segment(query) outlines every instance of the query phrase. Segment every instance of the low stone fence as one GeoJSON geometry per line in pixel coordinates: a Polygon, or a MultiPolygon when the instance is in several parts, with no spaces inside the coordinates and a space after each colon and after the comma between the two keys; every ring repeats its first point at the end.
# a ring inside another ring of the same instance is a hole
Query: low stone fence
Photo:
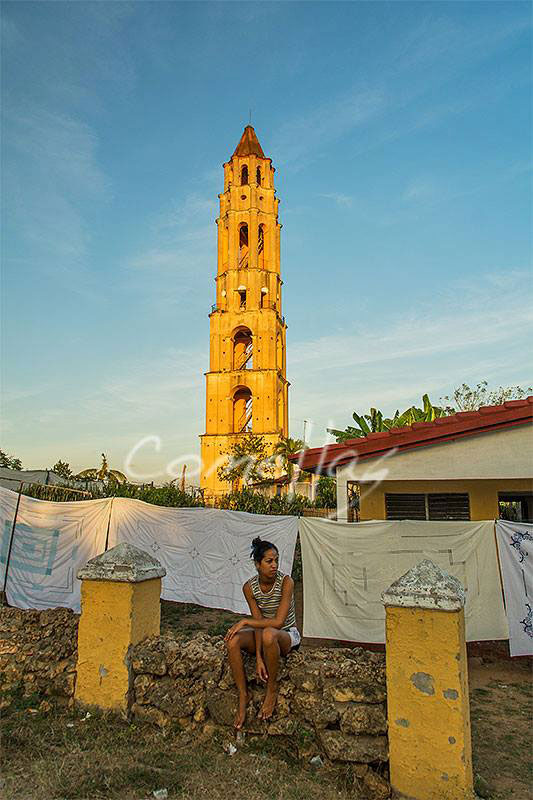
{"type": "Polygon", "coordinates": [[[0,709],[8,706],[15,694],[19,693],[28,697],[33,695],[45,703],[52,702],[63,707],[73,701],[76,673],[78,616],[68,609],[60,608],[43,611],[8,608],[0,609],[0,709]]]}
{"type": "MultiPolygon", "coordinates": [[[[360,648],[350,649],[321,648],[298,651],[289,655],[280,671],[278,701],[272,720],[267,723],[256,719],[266,689],[255,681],[255,658],[245,658],[251,698],[243,731],[248,735],[286,736],[297,756],[308,760],[317,755],[335,762],[349,762],[371,798],[387,798],[391,789],[386,778],[387,742],[385,659],[383,654],[368,652],[360,648]]],[[[131,648],[131,666],[134,674],[132,714],[139,719],[151,721],[164,728],[174,723],[185,729],[202,729],[206,723],[231,731],[236,710],[237,696],[229,668],[222,638],[200,634],[191,639],[162,636],[152,637],[131,648]]]]}

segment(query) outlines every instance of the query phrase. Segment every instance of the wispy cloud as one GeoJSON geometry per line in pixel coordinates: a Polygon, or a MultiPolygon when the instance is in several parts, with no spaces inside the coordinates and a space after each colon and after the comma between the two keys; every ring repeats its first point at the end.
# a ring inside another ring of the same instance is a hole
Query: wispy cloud
{"type": "Polygon", "coordinates": [[[83,210],[97,203],[107,202],[110,196],[110,184],[99,164],[97,155],[98,141],[94,132],[87,124],[69,115],[35,107],[9,111],[5,115],[5,151],[7,155],[3,181],[6,194],[10,199],[5,208],[6,217],[19,237],[19,261],[33,263],[38,259],[39,270],[70,287],[74,291],[94,297],[86,261],[91,232],[83,210]]]}
{"type": "Polygon", "coordinates": [[[434,186],[431,181],[424,179],[414,179],[408,183],[403,193],[403,199],[407,201],[417,201],[426,200],[432,197],[435,191],[434,186]]]}
{"type": "Polygon", "coordinates": [[[360,86],[325,103],[314,107],[310,112],[297,116],[282,126],[274,137],[273,150],[279,154],[278,158],[281,163],[290,163],[293,168],[301,165],[301,160],[317,150],[333,143],[357,127],[362,125],[382,112],[386,105],[386,94],[384,88],[360,86]]]}
{"type": "MultiPolygon", "coordinates": [[[[512,87],[507,77],[481,92],[479,86],[458,86],[455,99],[444,102],[434,102],[435,89],[455,77],[466,64],[484,60],[531,28],[531,21],[526,14],[501,27],[491,22],[486,26],[462,26],[442,16],[436,16],[430,12],[409,33],[403,32],[396,51],[392,50],[376,72],[379,76],[357,84],[309,110],[296,115],[280,128],[274,139],[274,148],[281,162],[293,169],[301,168],[304,159],[315,158],[320,152],[358,130],[362,135],[350,152],[352,158],[394,139],[424,128],[437,125],[451,116],[463,113],[481,102],[500,97],[512,87]],[[385,118],[388,123],[384,131],[375,130],[375,123],[385,118]]],[[[515,79],[521,84],[527,79],[523,74],[515,79]]]]}
{"type": "Polygon", "coordinates": [[[494,366],[498,353],[524,346],[533,332],[533,304],[529,274],[523,270],[511,270],[489,274],[484,281],[457,281],[440,295],[427,298],[426,305],[382,317],[366,318],[356,325],[350,318],[342,329],[308,341],[291,343],[288,353],[288,371],[292,384],[292,408],[297,408],[303,417],[345,426],[353,409],[379,403],[399,404],[414,401],[422,391],[445,393],[463,380],[483,379],[493,371],[497,380],[518,372],[523,365],[509,363],[509,359],[494,373],[494,366]]]}
{"type": "Polygon", "coordinates": [[[340,193],[322,193],[317,195],[317,197],[321,197],[332,201],[336,203],[338,207],[345,208],[350,208],[353,203],[353,197],[351,196],[340,193]]]}
{"type": "Polygon", "coordinates": [[[130,285],[142,292],[160,306],[169,306],[184,302],[184,295],[195,291],[201,285],[205,298],[209,299],[208,281],[216,271],[216,248],[217,234],[214,219],[217,211],[216,194],[214,190],[209,193],[201,194],[194,192],[172,201],[150,221],[146,235],[146,247],[126,260],[124,265],[130,285]],[[155,277],[155,281],[147,281],[148,276],[155,277]]]}

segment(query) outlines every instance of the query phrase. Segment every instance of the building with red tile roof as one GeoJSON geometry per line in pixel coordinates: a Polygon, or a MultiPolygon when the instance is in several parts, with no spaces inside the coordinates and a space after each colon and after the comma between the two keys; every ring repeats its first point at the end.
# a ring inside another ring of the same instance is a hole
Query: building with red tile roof
{"type": "Polygon", "coordinates": [[[294,458],[304,471],[337,476],[338,519],[350,518],[350,508],[360,493],[360,519],[488,519],[498,517],[500,512],[517,515],[520,519],[533,520],[533,396],[495,406],[489,406],[399,428],[309,450],[294,458]]]}

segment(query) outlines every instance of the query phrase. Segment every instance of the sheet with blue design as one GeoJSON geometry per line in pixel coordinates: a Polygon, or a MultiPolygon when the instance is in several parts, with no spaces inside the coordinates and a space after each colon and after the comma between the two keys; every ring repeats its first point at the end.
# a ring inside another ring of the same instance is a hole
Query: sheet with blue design
{"type": "Polygon", "coordinates": [[[111,508],[111,498],[73,502],[56,502],[44,501],[21,495],[14,531],[13,522],[18,494],[0,487],[0,560],[2,588],[4,584],[6,563],[9,557],[6,591],[8,603],[12,606],[24,609],[44,609],[59,606],[67,607],[80,612],[80,582],[76,577],[77,570],[89,560],[104,550],[111,508]]]}
{"type": "Polygon", "coordinates": [[[511,656],[533,656],[533,524],[499,520],[496,524],[496,531],[503,581],[507,619],[508,619],[511,656]]]}

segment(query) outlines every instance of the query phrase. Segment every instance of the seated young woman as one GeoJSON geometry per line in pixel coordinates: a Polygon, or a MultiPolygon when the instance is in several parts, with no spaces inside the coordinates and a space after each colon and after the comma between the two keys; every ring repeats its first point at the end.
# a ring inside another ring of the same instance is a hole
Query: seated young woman
{"type": "Polygon", "coordinates": [[[248,693],[242,654],[243,650],[256,655],[256,675],[267,686],[259,718],[265,720],[272,717],[277,697],[277,678],[280,656],[285,656],[300,643],[300,635],[296,625],[294,602],[294,583],[291,577],[279,571],[279,552],[275,545],[258,537],[253,540],[251,554],[257,571],[256,575],[244,583],[243,591],[252,616],[241,619],[228,630],[225,639],[231,669],[239,694],[239,702],[234,724],[237,730],[241,729],[245,721],[248,693]]]}

